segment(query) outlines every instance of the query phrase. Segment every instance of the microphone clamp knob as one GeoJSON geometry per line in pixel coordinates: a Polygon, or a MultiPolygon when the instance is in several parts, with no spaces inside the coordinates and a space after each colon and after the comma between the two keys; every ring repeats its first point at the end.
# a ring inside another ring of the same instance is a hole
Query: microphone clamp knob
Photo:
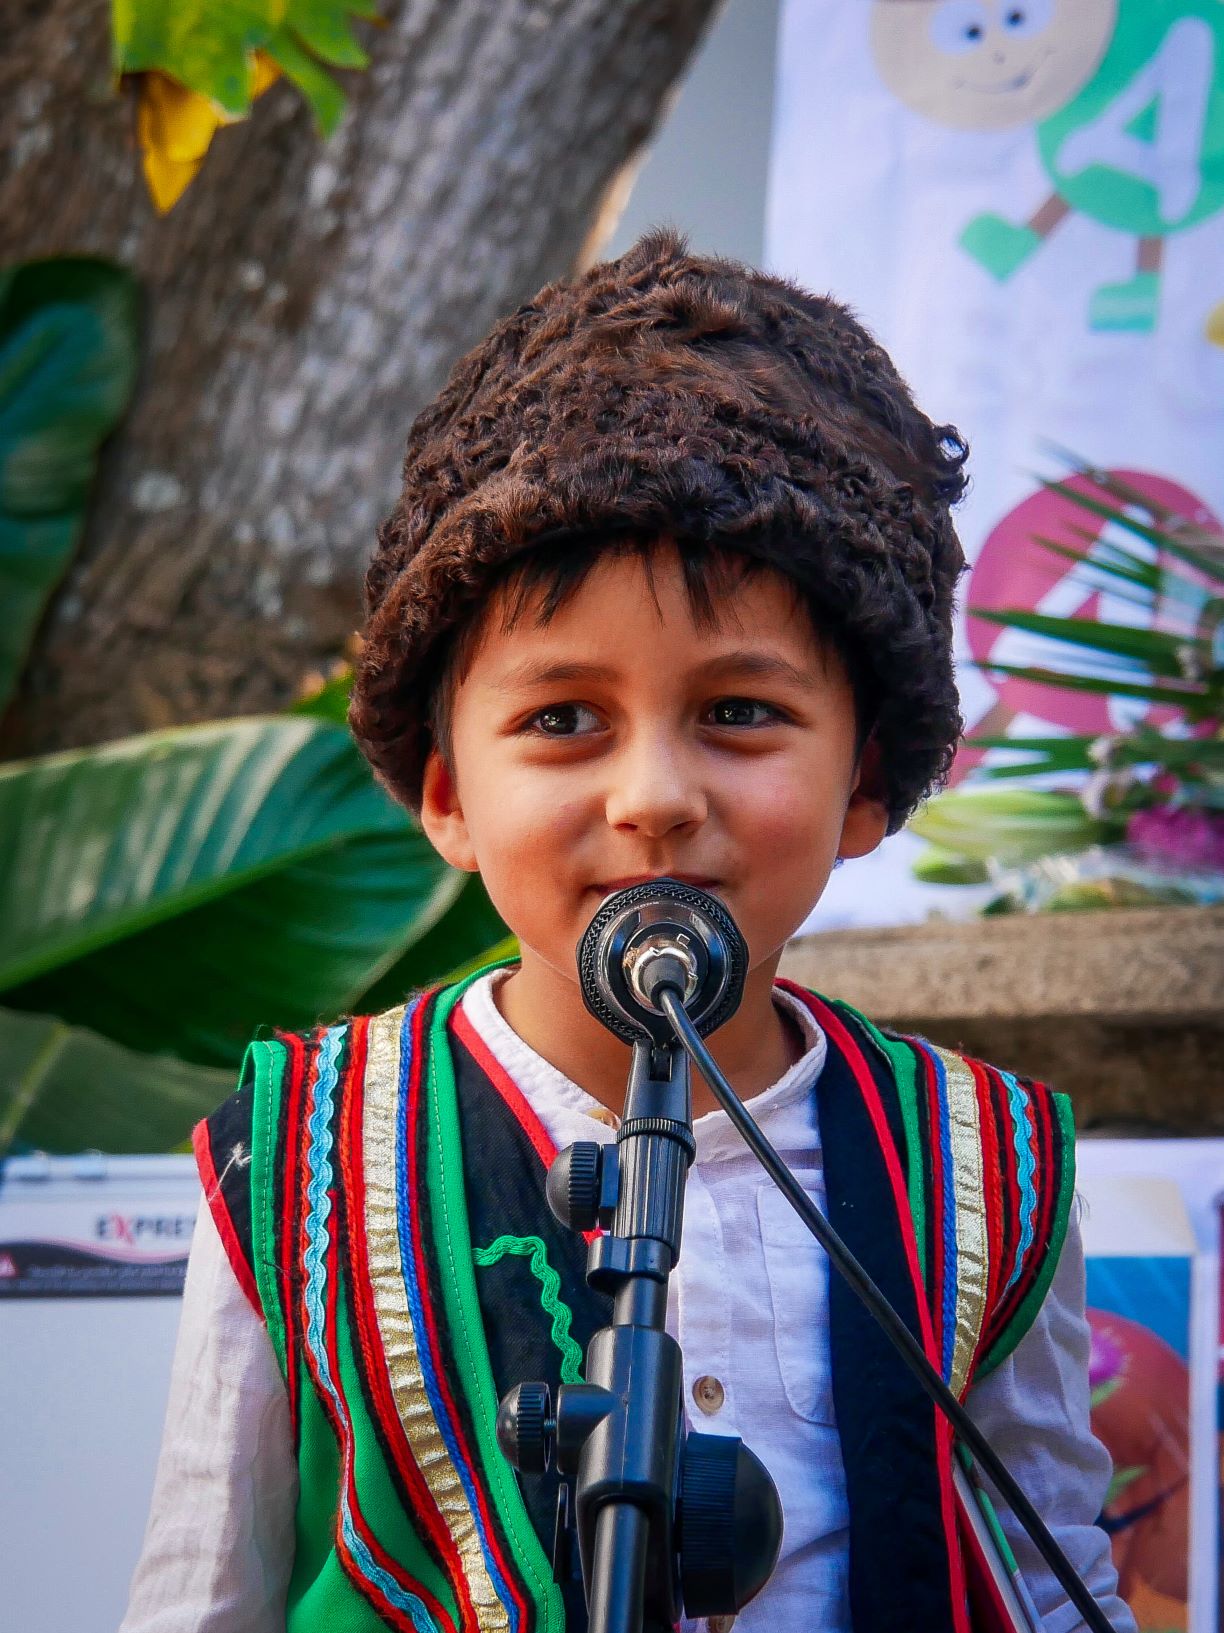
{"type": "Polygon", "coordinates": [[[548,1469],[556,1425],[552,1410],[551,1395],[547,1385],[541,1382],[524,1382],[516,1386],[502,1399],[497,1416],[495,1430],[499,1447],[512,1466],[523,1473],[543,1473],[548,1469]]]}
{"type": "Polygon", "coordinates": [[[619,1176],[618,1152],[614,1145],[605,1146],[593,1141],[579,1141],[559,1152],[550,1166],[546,1181],[546,1194],[551,1212],[560,1223],[578,1232],[586,1233],[608,1223],[616,1206],[619,1176]]]}

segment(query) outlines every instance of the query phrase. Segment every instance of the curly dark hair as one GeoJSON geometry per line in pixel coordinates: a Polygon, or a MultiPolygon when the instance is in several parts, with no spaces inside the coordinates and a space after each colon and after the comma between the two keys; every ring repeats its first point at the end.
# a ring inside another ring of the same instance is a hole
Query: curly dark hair
{"type": "Polygon", "coordinates": [[[477,625],[494,591],[533,559],[555,587],[575,577],[557,565],[576,540],[619,549],[666,537],[680,548],[691,590],[711,552],[783,573],[848,665],[860,715],[879,741],[891,832],[947,774],[961,728],[951,651],[954,588],[965,563],[949,512],[964,491],[966,446],[955,429],[924,417],[886,353],[840,303],[732,261],[691,254],[682,236],[662,228],[644,235],[623,257],[545,287],[456,364],[445,387],[410,428],[400,501],[382,527],[366,579],[367,624],[348,717],[354,737],[386,789],[410,809],[419,809],[422,772],[457,639],[477,625]]]}

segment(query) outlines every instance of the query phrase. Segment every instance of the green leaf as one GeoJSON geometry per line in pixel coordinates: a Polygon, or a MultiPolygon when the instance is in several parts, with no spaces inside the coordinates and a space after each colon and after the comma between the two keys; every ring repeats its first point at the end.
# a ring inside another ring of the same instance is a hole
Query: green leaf
{"type": "Polygon", "coordinates": [[[1099,737],[1090,735],[1015,736],[1001,734],[977,736],[965,740],[968,747],[985,750],[1000,749],[1022,751],[1054,751],[1071,744],[1080,749],[1086,749],[1098,741],[1099,737]]]}
{"type": "MultiPolygon", "coordinates": [[[[1098,554],[1090,557],[1088,552],[1041,535],[1034,535],[1034,542],[1048,552],[1077,564],[1082,568],[1086,587],[1092,574],[1098,574],[1107,580],[1113,579],[1137,587],[1149,606],[1154,598],[1159,583],[1160,571],[1154,564],[1147,563],[1141,564],[1129,558],[1123,560],[1098,554]]],[[[969,616],[981,616],[975,609],[969,616]]],[[[1109,589],[1117,593],[1111,583],[1109,589]]]]}
{"type": "Polygon", "coordinates": [[[265,46],[267,52],[301,93],[312,109],[319,133],[324,137],[330,136],[338,126],[346,105],[346,99],[336,82],[313,56],[287,31],[279,31],[265,46]]]}
{"type": "Polygon", "coordinates": [[[954,856],[931,845],[912,865],[912,875],[923,883],[943,885],[976,885],[989,882],[990,874],[985,862],[954,856]]]}
{"type": "Polygon", "coordinates": [[[985,862],[993,859],[1008,864],[1032,860],[1047,855],[1083,849],[1107,836],[1109,826],[1090,817],[1076,795],[1029,789],[950,790],[933,798],[909,821],[910,830],[948,854],[985,862]]]}
{"type": "Polygon", "coordinates": [[[234,1087],[234,1073],[185,1063],[171,1056],[133,1053],[93,1033],[68,1026],[59,1017],[0,1010],[0,1050],[6,1063],[0,1086],[0,1158],[13,1148],[33,1148],[66,1154],[92,1148],[115,1153],[160,1152],[181,1144],[197,1120],[211,1112],[234,1087]]]}
{"type": "Polygon", "coordinates": [[[1084,649],[1103,652],[1132,664],[1143,664],[1155,674],[1178,680],[1183,676],[1182,654],[1188,651],[1199,655],[1206,663],[1210,658],[1210,644],[1197,638],[1133,626],[1109,623],[1078,617],[1058,617],[1015,609],[995,611],[977,611],[973,616],[1006,628],[1023,631],[1084,649]]]}
{"type": "Polygon", "coordinates": [[[400,1003],[407,994],[442,980],[456,980],[471,967],[508,954],[514,946],[506,926],[493,906],[478,874],[466,877],[461,890],[447,912],[374,983],[353,1002],[355,1011],[374,1013],[400,1003]]]}
{"type": "Polygon", "coordinates": [[[79,533],[100,446],[122,415],[131,394],[137,362],[137,299],[134,281],[119,267],[92,258],[29,262],[0,273],[0,599],[5,615],[0,627],[0,709],[12,693],[46,606],[68,565],[79,533]]]}
{"type": "MultiPolygon", "coordinates": [[[[1081,570],[1072,577],[1082,584],[1085,592],[1119,597],[1149,613],[1163,601],[1186,609],[1193,620],[1201,616],[1204,605],[1203,585],[1166,566],[1111,548],[1107,553],[1094,545],[1091,535],[1081,534],[1089,542],[1089,549],[1079,549],[1042,536],[1034,536],[1034,542],[1050,553],[1076,564],[1081,570]],[[1130,593],[1118,589],[1125,584],[1130,593]]],[[[979,616],[976,612],[970,612],[969,617],[979,616]]]]}
{"type": "Polygon", "coordinates": [[[263,1022],[297,1029],[345,1011],[449,910],[465,880],[442,862],[413,822],[378,788],[344,729],[310,718],[267,717],[174,729],[86,750],[0,767],[0,897],[7,905],[0,931],[0,980],[12,1006],[52,1013],[137,1049],[166,1049],[209,1064],[236,1064],[253,1029],[263,1022]]]}
{"type": "Polygon", "coordinates": [[[407,829],[403,835],[353,840],[321,856],[295,864],[224,899],[160,925],[12,990],[6,999],[16,1007],[49,1010],[140,1050],[169,1048],[187,1059],[236,1067],[246,1043],[261,1024],[302,1031],[366,1008],[359,998],[400,950],[410,947],[449,904],[462,877],[445,868],[422,836],[407,829]]]}
{"type": "Polygon", "coordinates": [[[1114,1468],[1102,1507],[1106,1507],[1117,1500],[1127,1489],[1148,1472],[1148,1465],[1131,1465],[1114,1468]]]}
{"type": "MultiPolygon", "coordinates": [[[[1224,581],[1224,559],[1188,545],[1170,529],[1153,526],[1143,522],[1123,508],[1100,501],[1062,482],[1043,480],[1042,484],[1048,491],[1055,492],[1080,507],[1127,530],[1153,544],[1215,581],[1224,581]]],[[[1151,501],[1141,498],[1142,508],[1150,513],[1151,501]]]]}
{"type": "Polygon", "coordinates": [[[1086,744],[1039,750],[1026,740],[1018,740],[1009,746],[1017,750],[1032,749],[1036,757],[1025,760],[976,768],[976,775],[991,780],[1000,780],[1037,775],[1095,770],[1096,766],[1086,744]]]}
{"type": "Polygon", "coordinates": [[[329,721],[341,727],[346,725],[353,673],[349,670],[326,681],[322,686],[305,697],[297,699],[286,707],[285,713],[291,715],[302,715],[329,721]]]}
{"type": "Polygon", "coordinates": [[[1104,695],[1140,698],[1154,702],[1180,705],[1191,718],[1198,718],[1199,712],[1211,715],[1211,698],[1205,690],[1195,690],[1154,681],[1148,684],[1106,677],[1067,673],[1034,666],[1017,666],[987,661],[978,666],[991,674],[1007,675],[1052,687],[1104,695]]]}
{"type": "Polygon", "coordinates": [[[373,786],[364,764],[343,732],[318,721],[257,717],[163,730],[97,746],[0,766],[0,830],[9,840],[0,859],[0,897],[7,905],[0,931],[0,989],[171,917],[273,872],[331,850],[347,839],[402,831],[404,814],[373,786]]]}
{"type": "Polygon", "coordinates": [[[113,0],[113,45],[115,74],[160,70],[210,100],[231,117],[243,117],[250,111],[254,84],[254,53],[261,50],[278,63],[310,103],[321,133],[333,130],[344,108],[343,93],[324,67],[361,68],[369,59],[349,29],[349,18],[376,18],[377,10],[370,0],[113,0]]]}
{"type": "Polygon", "coordinates": [[[1113,769],[1125,766],[1153,765],[1180,772],[1193,767],[1224,769],[1224,743],[1218,739],[1170,737],[1152,729],[1139,728],[1125,735],[1107,739],[1097,736],[1028,737],[986,736],[967,739],[967,746],[981,750],[1005,750],[1035,756],[1022,762],[975,767],[974,776],[997,780],[1019,776],[1097,770],[1104,763],[1097,753],[1098,745],[1108,741],[1108,766],[1113,769]]]}

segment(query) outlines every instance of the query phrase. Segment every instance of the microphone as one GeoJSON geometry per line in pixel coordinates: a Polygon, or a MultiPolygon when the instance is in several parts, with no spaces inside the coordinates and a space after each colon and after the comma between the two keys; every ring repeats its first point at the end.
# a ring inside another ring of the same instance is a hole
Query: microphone
{"type": "Polygon", "coordinates": [[[671,878],[659,878],[616,891],[604,900],[580,940],[576,956],[585,1006],[604,1026],[630,1045],[644,1040],[659,1048],[672,1044],[676,1035],[658,999],[667,988],[680,994],[685,1013],[702,1038],[726,1022],[740,1005],[747,968],[747,946],[728,910],[717,898],[696,887],[671,878]]]}

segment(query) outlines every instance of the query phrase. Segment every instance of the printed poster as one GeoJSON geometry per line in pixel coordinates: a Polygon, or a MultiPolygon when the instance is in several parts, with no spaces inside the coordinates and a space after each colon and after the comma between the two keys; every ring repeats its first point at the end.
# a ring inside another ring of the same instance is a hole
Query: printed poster
{"type": "MultiPolygon", "coordinates": [[[[1224,512],[1224,7],[1212,0],[783,0],[766,238],[769,266],[849,302],[889,350],[928,414],[959,427],[971,446],[972,491],[959,512],[959,532],[972,563],[956,650],[967,725],[989,735],[1111,731],[1141,718],[1145,707],[984,676],[970,660],[1042,664],[1063,650],[973,619],[973,611],[1006,608],[1143,623],[1153,615],[1125,600],[1090,596],[1038,537],[1075,545],[1086,514],[1041,485],[1068,472],[1060,450],[1120,475],[1153,506],[1170,505],[1217,533],[1224,512]]],[[[908,869],[921,844],[902,834],[870,859],[837,871],[811,927],[912,921],[977,905],[970,894],[917,884],[908,869]]]]}

